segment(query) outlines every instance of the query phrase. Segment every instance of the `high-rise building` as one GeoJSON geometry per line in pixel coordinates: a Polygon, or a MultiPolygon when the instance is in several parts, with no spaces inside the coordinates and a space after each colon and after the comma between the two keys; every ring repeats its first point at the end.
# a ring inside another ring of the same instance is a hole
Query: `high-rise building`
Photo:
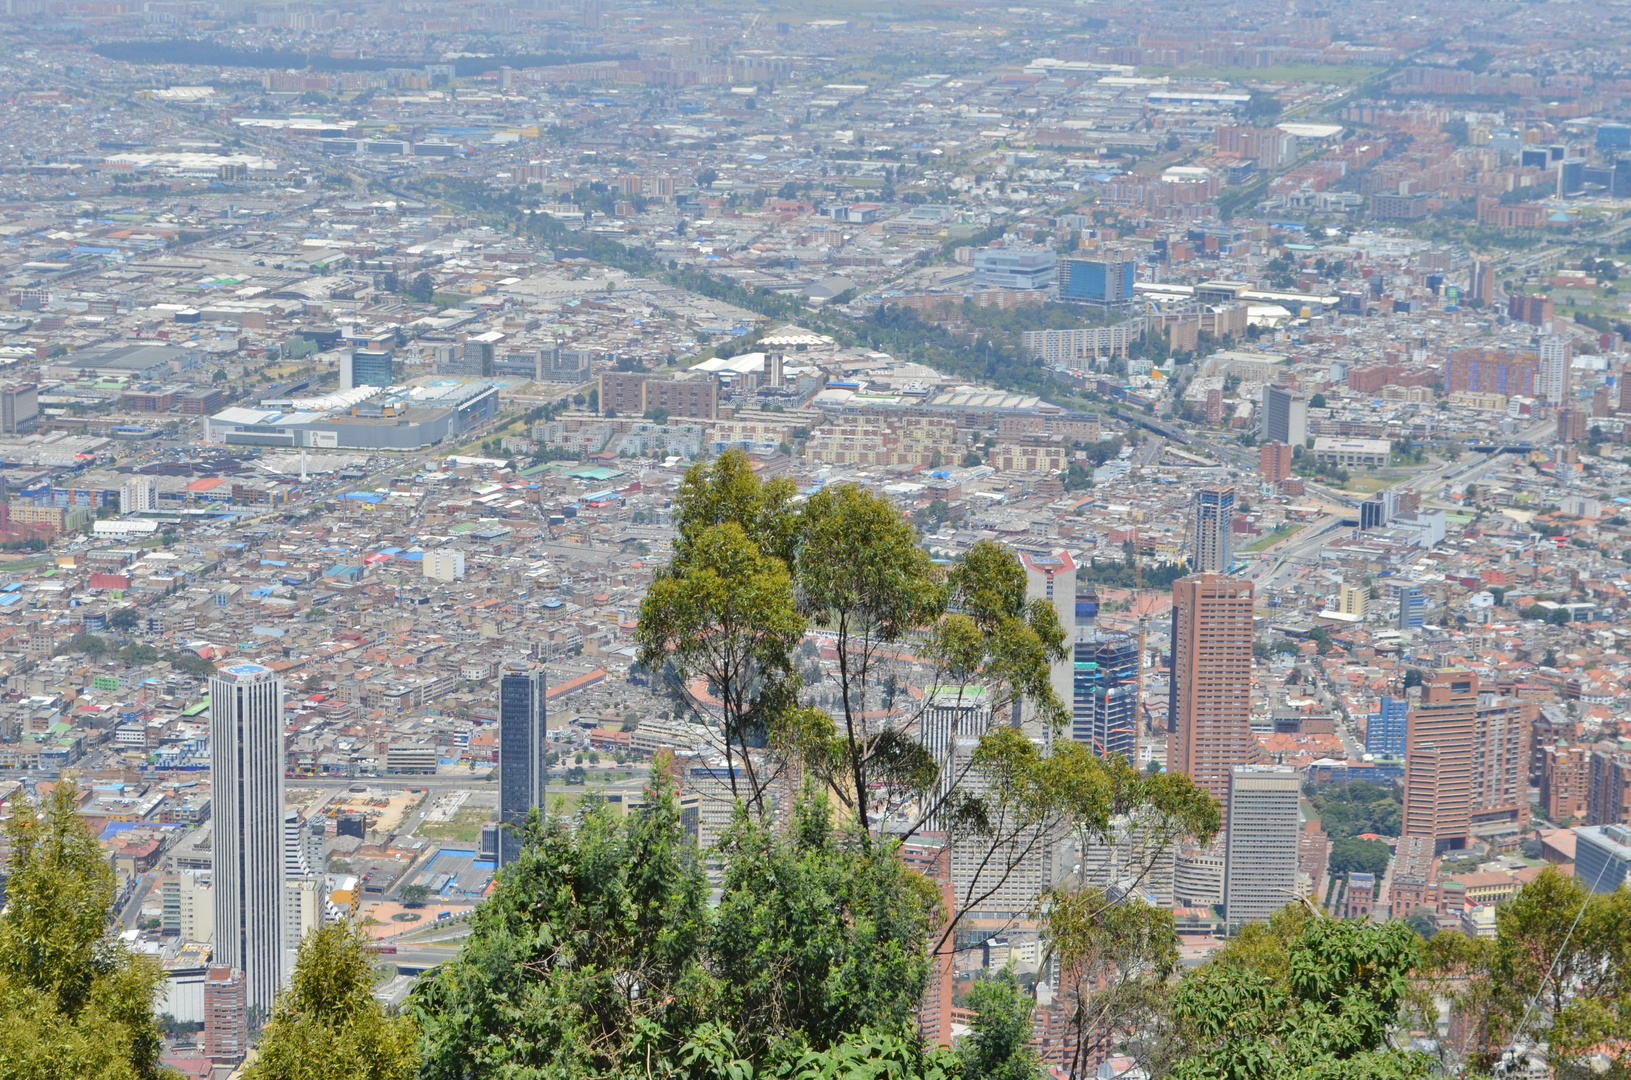
{"type": "Polygon", "coordinates": [[[1474,260],[1469,276],[1469,299],[1477,301],[1486,306],[1493,303],[1495,290],[1495,276],[1493,264],[1486,260],[1474,260]]]}
{"type": "Polygon", "coordinates": [[[1363,585],[1357,586],[1345,584],[1339,586],[1337,612],[1363,621],[1368,612],[1369,588],[1363,585]]]}
{"type": "Polygon", "coordinates": [[[1277,484],[1289,477],[1291,473],[1292,449],[1284,442],[1270,441],[1263,444],[1260,449],[1260,471],[1264,483],[1277,484]]]}
{"type": "Polygon", "coordinates": [[[1595,748],[1591,756],[1587,823],[1591,825],[1631,824],[1631,755],[1605,747],[1595,748]]]}
{"type": "Polygon", "coordinates": [[[1397,629],[1421,629],[1424,624],[1426,601],[1425,595],[1419,586],[1401,583],[1395,586],[1396,608],[1395,624],[1397,629]]]}
{"type": "Polygon", "coordinates": [[[33,383],[12,383],[0,388],[0,433],[15,434],[29,430],[38,417],[38,386],[33,383]]]}
{"type": "Polygon", "coordinates": [[[156,479],[150,476],[134,476],[121,486],[119,510],[122,515],[127,515],[157,510],[156,479]]]}
{"type": "Polygon", "coordinates": [[[1396,493],[1391,489],[1385,489],[1360,503],[1360,527],[1361,531],[1384,527],[1393,522],[1399,513],[1396,493]]]}
{"type": "Polygon", "coordinates": [[[1437,851],[1464,848],[1471,833],[1473,756],[1478,704],[1478,682],[1476,674],[1459,668],[1434,672],[1423,682],[1421,704],[1408,716],[1404,804],[1403,835],[1431,837],[1437,851]]]}
{"type": "Polygon", "coordinates": [[[1103,256],[1091,258],[1070,258],[1059,261],[1056,270],[1060,299],[1079,302],[1108,310],[1125,310],[1135,298],[1136,263],[1130,259],[1103,256]]]}
{"type": "Polygon", "coordinates": [[[1224,874],[1224,917],[1229,926],[1266,920],[1282,907],[1298,899],[1299,809],[1301,781],[1297,771],[1277,765],[1236,766],[1230,771],[1229,807],[1224,874]]]}
{"type": "Polygon", "coordinates": [[[438,547],[424,553],[422,564],[422,572],[425,577],[439,581],[450,582],[461,579],[465,572],[465,558],[462,549],[446,547],[438,547]]]}
{"type": "Polygon", "coordinates": [[[1185,774],[1220,801],[1227,800],[1233,767],[1256,763],[1257,744],[1250,728],[1250,693],[1253,635],[1253,582],[1211,573],[1186,576],[1174,582],[1171,649],[1172,667],[1169,688],[1169,769],[1185,774]]]}
{"type": "MultiPolygon", "coordinates": [[[[1041,555],[1026,551],[1019,552],[1020,561],[1026,573],[1026,601],[1043,600],[1053,605],[1067,643],[1075,639],[1075,607],[1077,566],[1069,552],[1055,549],[1051,554],[1041,555]]],[[[1067,655],[1065,659],[1055,662],[1050,669],[1051,686],[1060,704],[1069,709],[1073,693],[1073,668],[1071,658],[1067,655]]]]}
{"type": "Polygon", "coordinates": [[[1550,821],[1561,824],[1588,820],[1592,749],[1588,746],[1560,743],[1538,747],[1541,758],[1541,774],[1539,788],[1540,808],[1550,821]]]}
{"type": "Polygon", "coordinates": [[[1128,634],[1095,631],[1084,638],[1079,634],[1074,646],[1071,738],[1075,741],[1087,744],[1101,757],[1120,754],[1137,764],[1135,759],[1139,718],[1137,712],[1137,685],[1139,658],[1136,638],[1128,634]]]}
{"type": "Polygon", "coordinates": [[[1586,442],[1589,436],[1589,409],[1573,405],[1569,405],[1558,409],[1556,420],[1557,429],[1555,441],[1565,444],[1586,442]]]}
{"type": "Polygon", "coordinates": [[[248,1003],[246,999],[246,980],[243,972],[235,968],[217,965],[208,969],[203,989],[204,1028],[202,1034],[202,1048],[204,1056],[216,1062],[237,1062],[246,1055],[248,1047],[248,1003]]]}
{"type": "Polygon", "coordinates": [[[1305,444],[1308,434],[1308,398],[1301,393],[1273,385],[1265,385],[1263,389],[1262,406],[1264,419],[1263,436],[1266,440],[1284,443],[1290,446],[1300,446],[1305,444]]]}
{"type": "Polygon", "coordinates": [[[1194,496],[1191,527],[1191,569],[1200,573],[1227,573],[1232,565],[1231,536],[1235,504],[1235,488],[1229,485],[1205,485],[1198,488],[1194,496]]]}
{"type": "Polygon", "coordinates": [[[1631,826],[1612,824],[1608,825],[1579,827],[1574,830],[1576,841],[1575,878],[1588,889],[1600,893],[1613,893],[1623,885],[1631,883],[1631,826]]]}
{"type": "Polygon", "coordinates": [[[270,1011],[284,977],[282,901],[285,887],[283,685],[273,670],[254,663],[220,668],[210,680],[210,751],[214,797],[211,808],[215,944],[213,958],[221,966],[240,970],[246,1006],[270,1011]]]}
{"type": "Polygon", "coordinates": [[[518,859],[523,846],[523,838],[519,830],[533,810],[543,808],[547,775],[546,673],[543,666],[526,662],[506,664],[500,686],[499,719],[499,819],[503,829],[500,836],[499,865],[506,866],[518,859]]]}
{"type": "Polygon", "coordinates": [[[1532,726],[1538,714],[1538,704],[1533,700],[1502,696],[1481,687],[1475,719],[1472,770],[1471,827],[1474,833],[1513,825],[1520,833],[1528,828],[1531,808],[1528,798],[1528,771],[1532,726]]]}
{"type": "Polygon", "coordinates": [[[354,349],[342,354],[340,361],[340,390],[348,390],[363,386],[386,387],[393,385],[392,352],[388,350],[364,349],[354,349]]]}
{"type": "Polygon", "coordinates": [[[1404,758],[1407,748],[1408,716],[1408,703],[1406,699],[1383,696],[1379,699],[1378,712],[1368,717],[1365,738],[1365,751],[1380,758],[1404,758]]]}
{"type": "Polygon", "coordinates": [[[1570,399],[1570,381],[1572,358],[1572,342],[1570,338],[1559,335],[1548,335],[1541,338],[1539,349],[1539,366],[1537,396],[1548,405],[1559,406],[1570,399]]]}
{"type": "MultiPolygon", "coordinates": [[[[931,807],[942,803],[968,771],[972,753],[992,721],[986,687],[979,686],[928,687],[926,704],[918,719],[918,740],[939,769],[936,789],[929,797],[931,807]]],[[[939,811],[931,811],[924,826],[933,832],[944,828],[939,811]]]]}

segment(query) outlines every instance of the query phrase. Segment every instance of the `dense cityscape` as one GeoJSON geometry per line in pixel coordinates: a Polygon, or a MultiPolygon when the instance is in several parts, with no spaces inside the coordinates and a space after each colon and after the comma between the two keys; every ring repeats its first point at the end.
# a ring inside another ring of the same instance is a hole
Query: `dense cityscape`
{"type": "Polygon", "coordinates": [[[1631,257],[1631,17],[1557,2],[1320,5],[778,4],[368,0],[0,0],[0,973],[0,1077],[583,1077],[1197,1080],[1202,1077],[1626,1076],[1631,1050],[1631,303],[1616,286],[1631,257]]]}

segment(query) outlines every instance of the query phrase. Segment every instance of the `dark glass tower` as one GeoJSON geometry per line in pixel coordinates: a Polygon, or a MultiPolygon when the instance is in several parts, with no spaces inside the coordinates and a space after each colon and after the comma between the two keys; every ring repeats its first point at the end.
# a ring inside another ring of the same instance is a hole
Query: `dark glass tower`
{"type": "Polygon", "coordinates": [[[1105,757],[1118,753],[1131,759],[1134,753],[1136,730],[1138,655],[1136,639],[1127,634],[1097,632],[1077,641],[1074,646],[1072,739],[1089,745],[1098,756],[1105,757]]]}
{"type": "Polygon", "coordinates": [[[546,678],[543,666],[531,663],[506,664],[500,687],[499,716],[499,747],[500,829],[498,857],[500,867],[508,865],[520,855],[523,839],[519,829],[533,809],[543,809],[546,780],[546,678]]]}

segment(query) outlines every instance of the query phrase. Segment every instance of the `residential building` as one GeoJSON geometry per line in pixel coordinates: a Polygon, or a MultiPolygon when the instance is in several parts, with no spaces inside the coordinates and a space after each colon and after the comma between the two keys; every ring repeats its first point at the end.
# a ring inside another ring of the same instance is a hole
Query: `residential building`
{"type": "Polygon", "coordinates": [[[284,979],[282,903],[285,879],[283,823],[284,797],[283,683],[271,668],[245,663],[220,668],[210,679],[210,756],[214,791],[236,797],[217,796],[212,802],[212,852],[215,941],[214,958],[222,966],[240,971],[246,1007],[270,1010],[284,979]]]}
{"type": "Polygon", "coordinates": [[[1251,921],[1265,921],[1287,903],[1297,901],[1301,779],[1294,769],[1267,765],[1239,765],[1231,768],[1224,882],[1224,913],[1226,922],[1234,928],[1251,921]]]}
{"type": "Polygon", "coordinates": [[[520,830],[533,810],[545,807],[547,735],[546,676],[544,666],[527,662],[508,663],[500,682],[499,719],[499,820],[502,827],[499,852],[499,866],[507,866],[518,858],[524,844],[520,830]]]}
{"type": "Polygon", "coordinates": [[[462,549],[449,547],[438,547],[425,552],[422,561],[423,575],[427,578],[445,582],[452,582],[463,578],[465,573],[465,556],[462,549]]]}
{"type": "Polygon", "coordinates": [[[1277,484],[1291,476],[1292,451],[1290,446],[1283,442],[1270,440],[1260,446],[1260,471],[1264,484],[1277,484]]]}
{"type": "Polygon", "coordinates": [[[1368,613],[1369,586],[1343,584],[1338,589],[1336,611],[1341,614],[1353,617],[1362,622],[1368,613]]]}
{"type": "Polygon", "coordinates": [[[1205,573],[1184,577],[1174,583],[1171,650],[1172,667],[1169,685],[1169,769],[1183,773],[1221,802],[1227,800],[1234,767],[1256,762],[1258,745],[1250,729],[1253,628],[1253,583],[1248,579],[1205,573]]]}
{"type": "Polygon", "coordinates": [[[1235,487],[1227,485],[1203,485],[1197,489],[1193,502],[1191,529],[1191,569],[1201,573],[1227,573],[1232,565],[1231,541],[1235,502],[1235,487]]]}
{"type": "Polygon", "coordinates": [[[1590,805],[1590,786],[1593,750],[1589,746],[1561,743],[1538,748],[1541,759],[1541,774],[1539,788],[1539,806],[1549,821],[1562,825],[1588,820],[1590,805]]]}
{"type": "Polygon", "coordinates": [[[1572,339],[1559,335],[1548,335],[1541,338],[1539,348],[1539,378],[1535,396],[1549,405],[1560,406],[1570,399],[1570,381],[1572,358],[1572,339]]]}
{"type": "Polygon", "coordinates": [[[1407,699],[1382,696],[1379,700],[1378,711],[1368,717],[1365,735],[1365,752],[1378,757],[1404,759],[1407,750],[1408,704],[1407,699]]]}
{"type": "Polygon", "coordinates": [[[686,378],[637,372],[605,371],[600,374],[598,403],[601,410],[608,410],[619,416],[641,416],[662,409],[671,417],[681,419],[719,420],[718,383],[714,378],[704,375],[686,378]]]}
{"type": "Polygon", "coordinates": [[[926,828],[941,832],[943,824],[938,808],[969,771],[973,751],[990,725],[991,716],[986,687],[980,685],[927,688],[927,702],[918,719],[918,740],[939,770],[936,789],[928,798],[926,828]]]}
{"type": "Polygon", "coordinates": [[[245,974],[238,969],[217,965],[209,968],[204,985],[204,1024],[201,1048],[204,1056],[217,1063],[234,1063],[243,1059],[249,1047],[248,1028],[248,1006],[245,974]]]}
{"type": "Polygon", "coordinates": [[[28,431],[38,418],[38,386],[33,383],[13,383],[0,388],[0,434],[16,434],[28,431]]]}
{"type": "Polygon", "coordinates": [[[1587,823],[1591,825],[1631,824],[1631,753],[1620,752],[1609,748],[1596,748],[1591,755],[1587,823]]]}
{"type": "Polygon", "coordinates": [[[1421,704],[1408,714],[1403,835],[1431,837],[1437,851],[1466,848],[1471,832],[1474,742],[1478,705],[1478,679],[1474,673],[1460,668],[1434,672],[1423,682],[1421,704]]]}

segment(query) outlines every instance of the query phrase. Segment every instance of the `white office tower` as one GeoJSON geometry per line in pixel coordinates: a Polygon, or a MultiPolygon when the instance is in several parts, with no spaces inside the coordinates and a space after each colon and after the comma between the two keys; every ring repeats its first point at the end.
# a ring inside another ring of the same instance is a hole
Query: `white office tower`
{"type": "Polygon", "coordinates": [[[1538,377],[1537,396],[1550,405],[1557,406],[1566,402],[1570,396],[1570,380],[1572,361],[1572,344],[1569,338],[1556,335],[1549,335],[1541,338],[1539,349],[1540,363],[1538,377]]]}
{"type": "Polygon", "coordinates": [[[1225,920],[1232,927],[1252,921],[1265,921],[1284,905],[1297,900],[1300,777],[1294,770],[1277,766],[1234,766],[1230,783],[1224,877],[1225,920]]]}
{"type": "Polygon", "coordinates": [[[983,778],[972,776],[970,768],[972,754],[991,721],[986,687],[945,686],[928,688],[928,703],[918,721],[918,740],[940,771],[934,791],[927,796],[929,813],[924,826],[930,832],[944,829],[945,815],[931,808],[942,805],[955,785],[972,790],[983,782],[983,778]]]}
{"type": "Polygon", "coordinates": [[[284,754],[282,727],[282,682],[272,670],[255,664],[238,664],[221,669],[210,679],[210,745],[214,796],[212,844],[215,904],[215,965],[243,971],[247,1005],[270,1011],[284,976],[283,896],[285,887],[284,754]]]}

